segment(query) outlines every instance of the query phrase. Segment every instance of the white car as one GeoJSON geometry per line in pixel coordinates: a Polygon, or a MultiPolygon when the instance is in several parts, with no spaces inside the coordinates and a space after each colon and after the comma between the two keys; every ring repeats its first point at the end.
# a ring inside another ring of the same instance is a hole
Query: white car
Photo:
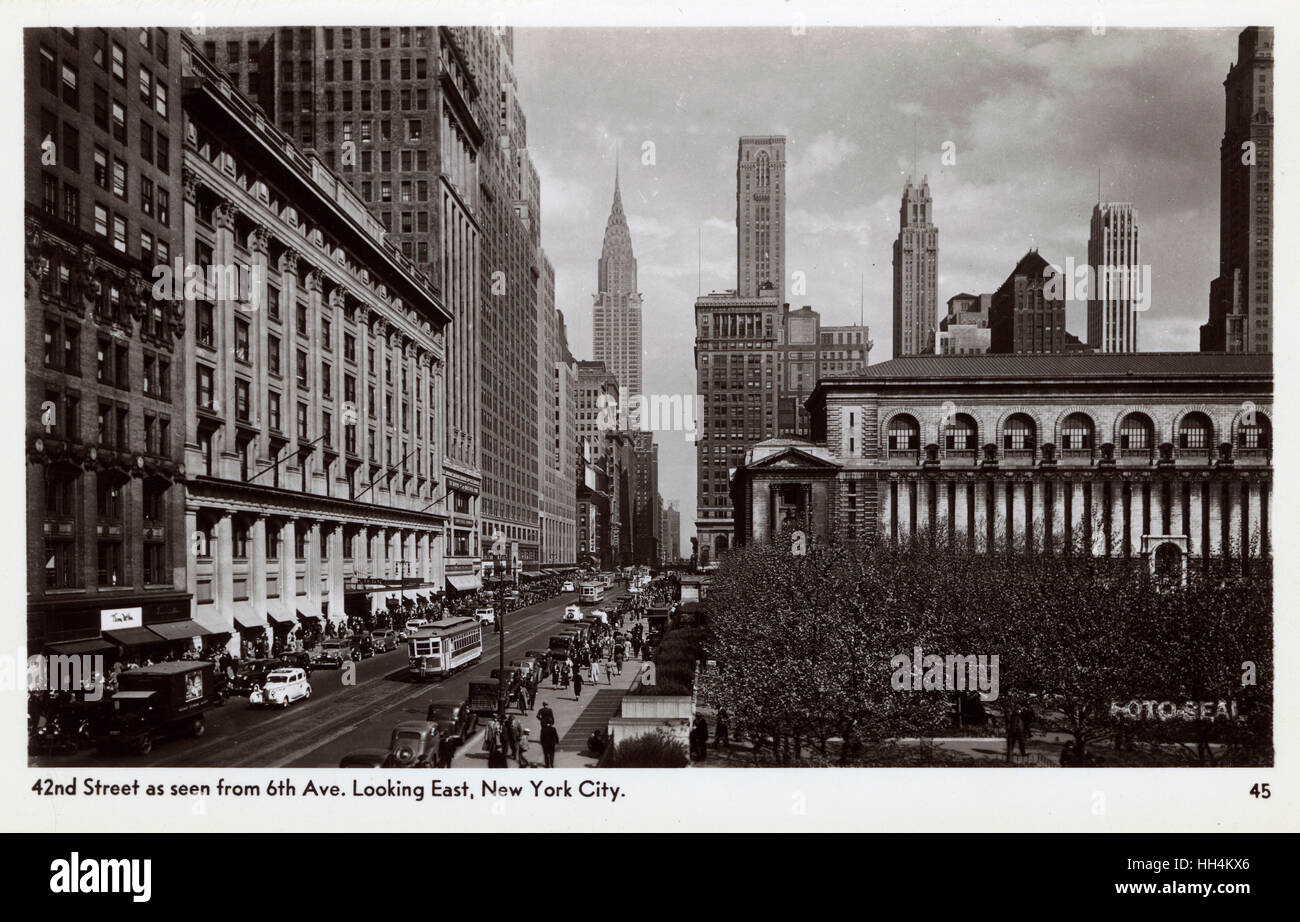
{"type": "Polygon", "coordinates": [[[562,621],[567,622],[578,622],[582,620],[583,614],[579,606],[575,605],[570,605],[565,608],[563,615],[562,621]]]}
{"type": "Polygon", "coordinates": [[[561,592],[572,592],[576,591],[576,587],[572,581],[565,581],[561,587],[561,592]]]}
{"type": "Polygon", "coordinates": [[[491,607],[481,607],[475,610],[474,615],[481,623],[495,624],[495,609],[491,607]]]}
{"type": "Polygon", "coordinates": [[[267,673],[264,685],[253,690],[249,698],[250,705],[279,706],[286,709],[292,701],[311,698],[312,690],[310,683],[304,670],[300,668],[278,668],[267,673]]]}
{"type": "Polygon", "coordinates": [[[410,635],[420,628],[425,626],[431,622],[425,619],[415,618],[417,619],[411,619],[406,622],[404,631],[407,636],[410,635]]]}

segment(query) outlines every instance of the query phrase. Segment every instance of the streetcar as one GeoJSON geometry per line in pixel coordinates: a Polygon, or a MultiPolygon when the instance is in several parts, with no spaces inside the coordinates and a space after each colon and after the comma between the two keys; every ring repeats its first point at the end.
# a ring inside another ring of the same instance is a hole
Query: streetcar
{"type": "Polygon", "coordinates": [[[435,621],[420,627],[408,637],[408,667],[410,676],[417,679],[446,677],[452,673],[479,660],[483,651],[482,626],[475,617],[462,616],[435,621]]]}
{"type": "Polygon", "coordinates": [[[585,604],[592,604],[600,602],[605,595],[606,587],[603,582],[595,581],[581,583],[579,601],[585,604]]]}

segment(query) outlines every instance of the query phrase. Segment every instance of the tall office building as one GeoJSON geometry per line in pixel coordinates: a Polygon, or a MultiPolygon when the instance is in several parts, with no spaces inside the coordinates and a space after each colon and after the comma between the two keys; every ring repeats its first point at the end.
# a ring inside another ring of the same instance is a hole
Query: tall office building
{"type": "Polygon", "coordinates": [[[739,139],[737,161],[736,220],[738,233],[737,246],[737,294],[742,298],[775,297],[778,303],[783,303],[786,285],[785,270],[785,136],[746,136],[739,139]]]}
{"type": "Polygon", "coordinates": [[[1065,299],[1052,297],[1053,267],[1035,250],[1030,250],[1020,260],[992,297],[989,309],[990,353],[1056,353],[1090,351],[1087,347],[1066,330],[1065,299]]]}
{"type": "Polygon", "coordinates": [[[697,391],[704,398],[697,443],[697,532],[701,565],[710,562],[729,550],[733,529],[729,484],[730,470],[742,462],[747,445],[776,434],[781,391],[782,322],[783,308],[774,291],[761,298],[744,298],[731,291],[702,296],[695,301],[697,391]]]}
{"type": "Polygon", "coordinates": [[[932,203],[927,178],[923,177],[920,186],[914,186],[910,178],[905,184],[900,207],[900,231],[893,248],[893,356],[933,353],[936,349],[938,232],[933,222],[932,203]]]}
{"type": "Polygon", "coordinates": [[[27,512],[27,633],[31,652],[106,653],[158,636],[149,627],[160,623],[201,634],[189,626],[191,602],[186,580],[184,445],[187,420],[184,304],[151,298],[152,268],[182,257],[180,33],[170,29],[26,29],[23,34],[25,207],[25,409],[27,512]]]}
{"type": "Polygon", "coordinates": [[[447,410],[443,423],[445,495],[439,501],[450,517],[445,538],[448,584],[461,591],[479,585],[481,494],[482,303],[486,300],[482,259],[484,221],[480,177],[485,139],[495,132],[497,98],[484,99],[478,76],[466,57],[466,36],[482,30],[437,27],[288,27],[284,28],[209,28],[198,42],[204,54],[261,105],[266,118],[337,174],[378,220],[397,249],[431,277],[453,319],[446,332],[447,410]]]}
{"type": "Polygon", "coordinates": [[[541,491],[539,563],[543,566],[573,563],[576,559],[576,514],[574,446],[577,442],[576,415],[576,363],[568,347],[563,314],[554,309],[554,270],[548,258],[543,264],[543,276],[539,283],[542,290],[543,308],[539,313],[539,342],[543,351],[538,366],[538,423],[540,434],[538,459],[541,491]]]}
{"type": "Polygon", "coordinates": [[[1088,250],[1088,262],[1091,272],[1087,322],[1087,341],[1090,348],[1100,352],[1138,352],[1138,331],[1139,313],[1150,292],[1140,290],[1144,281],[1141,274],[1137,210],[1130,203],[1107,203],[1098,201],[1092,212],[1088,250]]]}
{"type": "Polygon", "coordinates": [[[1225,130],[1220,149],[1220,239],[1219,275],[1211,284],[1208,322],[1201,327],[1201,351],[1273,352],[1272,292],[1273,156],[1273,28],[1252,26],[1240,33],[1237,64],[1231,66],[1225,81],[1225,130]]]}
{"type": "Polygon", "coordinates": [[[778,332],[779,343],[778,372],[780,390],[777,435],[807,437],[810,431],[808,415],[805,404],[818,380],[827,375],[859,370],[867,365],[871,343],[868,328],[862,325],[822,326],[820,313],[808,305],[792,311],[787,303],[783,307],[781,327],[778,332]]]}
{"type": "Polygon", "coordinates": [[[947,301],[948,313],[940,322],[936,353],[945,355],[964,354],[982,354],[989,351],[991,340],[989,322],[993,294],[988,292],[976,295],[962,292],[947,301]]]}
{"type": "Polygon", "coordinates": [[[659,478],[659,453],[651,432],[633,431],[631,435],[635,468],[633,485],[634,491],[633,497],[635,528],[634,562],[639,565],[653,565],[658,561],[661,526],[658,488],[659,478]]]}
{"type": "Polygon", "coordinates": [[[680,538],[680,509],[678,501],[672,500],[664,504],[662,510],[662,517],[660,555],[661,562],[665,564],[675,563],[681,557],[680,538]]]}
{"type": "Polygon", "coordinates": [[[623,208],[617,168],[612,206],[607,222],[598,269],[598,291],[594,298],[593,323],[594,358],[605,365],[630,395],[643,395],[642,366],[642,300],[637,288],[637,265],[623,208]]]}

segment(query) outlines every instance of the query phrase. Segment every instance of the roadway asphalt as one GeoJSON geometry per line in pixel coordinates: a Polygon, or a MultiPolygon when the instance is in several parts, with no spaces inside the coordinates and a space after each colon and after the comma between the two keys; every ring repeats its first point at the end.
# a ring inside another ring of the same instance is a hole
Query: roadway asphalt
{"type": "MultiPolygon", "coordinates": [[[[423,719],[428,703],[435,699],[464,700],[471,680],[487,680],[498,663],[499,634],[485,624],[483,658],[472,667],[440,682],[419,682],[408,679],[406,645],[357,663],[354,685],[343,686],[343,670],[316,670],[311,674],[312,698],[294,703],[286,711],[251,708],[241,696],[206,712],[206,733],[198,739],[180,736],[158,741],[148,756],[120,753],[100,755],[90,748],[69,756],[31,756],[28,763],[35,767],[129,767],[152,766],[183,767],[335,767],[345,754],[361,748],[387,748],[391,727],[402,720],[423,719]]],[[[506,615],[505,659],[507,663],[531,648],[546,649],[548,637],[559,632],[564,607],[576,601],[576,593],[566,593],[506,615]]]]}

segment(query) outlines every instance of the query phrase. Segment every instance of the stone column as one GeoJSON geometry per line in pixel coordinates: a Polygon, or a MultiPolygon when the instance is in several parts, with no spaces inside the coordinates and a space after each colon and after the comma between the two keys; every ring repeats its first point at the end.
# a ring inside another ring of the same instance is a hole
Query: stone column
{"type": "Polygon", "coordinates": [[[329,524],[327,538],[330,548],[329,567],[329,617],[331,621],[340,621],[344,619],[344,566],[345,562],[344,541],[344,526],[340,521],[329,524]]]}
{"type": "Polygon", "coordinates": [[[1025,552],[1032,552],[1033,544],[1033,539],[1028,526],[1029,521],[1025,491],[1026,483],[1018,480],[1011,480],[1012,496],[1012,519],[1008,533],[1009,546],[1012,551],[1025,552]]]}
{"type": "Polygon", "coordinates": [[[1186,531],[1183,512],[1183,492],[1185,481],[1174,477],[1170,482],[1170,523],[1169,534],[1174,535],[1184,535],[1186,531]]]}
{"type": "Polygon", "coordinates": [[[906,477],[898,482],[898,539],[900,544],[905,545],[910,542],[913,531],[913,525],[911,517],[911,499],[914,482],[906,477]]]}
{"type": "Polygon", "coordinates": [[[1202,538],[1203,517],[1206,511],[1203,507],[1202,496],[1203,480],[1192,480],[1187,529],[1189,554],[1194,557],[1200,557],[1205,553],[1202,538]]]}
{"type": "Polygon", "coordinates": [[[897,517],[896,486],[896,481],[885,480],[880,482],[880,486],[882,495],[880,504],[881,514],[879,529],[879,536],[882,541],[893,541],[894,525],[897,517]]]}
{"type": "Polygon", "coordinates": [[[1048,512],[1051,507],[1051,491],[1053,482],[1037,475],[1031,483],[1032,499],[1032,510],[1030,530],[1033,542],[1032,546],[1035,553],[1041,553],[1051,548],[1051,534],[1047,522],[1048,512]]]}
{"type": "Polygon", "coordinates": [[[1091,547],[1093,556],[1105,556],[1107,552],[1107,538],[1103,525],[1102,511],[1105,500],[1104,492],[1104,481],[1095,478],[1091,485],[1091,499],[1087,512],[1087,516],[1092,528],[1092,538],[1091,547]]]}
{"type": "Polygon", "coordinates": [[[974,521],[973,525],[975,533],[974,542],[976,553],[986,553],[992,550],[988,545],[988,523],[989,519],[988,498],[988,492],[989,480],[981,477],[976,477],[970,486],[974,492],[974,521]]]}
{"type": "Polygon", "coordinates": [[[1251,556],[1261,556],[1266,543],[1263,531],[1262,512],[1262,493],[1260,480],[1252,479],[1246,482],[1249,525],[1248,530],[1246,552],[1251,556]]]}
{"type": "Polygon", "coordinates": [[[1072,551],[1085,550],[1084,539],[1086,532],[1087,511],[1084,506],[1084,490],[1082,481],[1069,482],[1068,487],[1071,492],[1071,505],[1070,510],[1072,551]]]}
{"type": "Polygon", "coordinates": [[[1143,481],[1136,480],[1132,482],[1129,505],[1130,522],[1129,529],[1129,538],[1134,556],[1140,555],[1142,550],[1143,520],[1143,481]]]}
{"type": "Polygon", "coordinates": [[[764,543],[771,539],[771,504],[772,498],[771,484],[767,481],[754,481],[752,487],[753,493],[751,513],[752,517],[752,539],[754,543],[764,543]]]}
{"type": "Polygon", "coordinates": [[[1158,475],[1151,482],[1150,534],[1164,534],[1163,513],[1163,492],[1164,478],[1158,475]]]}
{"type": "Polygon", "coordinates": [[[934,538],[930,531],[930,495],[931,481],[923,477],[914,481],[913,487],[916,492],[916,521],[913,525],[913,532],[928,544],[934,538]]]}
{"type": "Polygon", "coordinates": [[[1248,553],[1243,525],[1243,512],[1246,498],[1242,480],[1234,477],[1228,481],[1229,485],[1228,498],[1228,520],[1229,524],[1228,537],[1229,545],[1228,552],[1234,557],[1240,557],[1248,553]]]}
{"type": "Polygon", "coordinates": [[[223,510],[219,512],[215,538],[216,546],[209,549],[214,563],[213,589],[215,609],[224,617],[233,618],[233,523],[231,511],[223,510]]]}
{"type": "Polygon", "coordinates": [[[996,553],[1002,553],[1008,551],[1008,529],[1006,495],[1006,488],[1007,480],[998,477],[994,482],[992,505],[990,516],[994,524],[993,531],[993,546],[989,550],[996,553]]]}
{"type": "Polygon", "coordinates": [[[1054,479],[1048,482],[1051,496],[1052,515],[1051,538],[1053,553],[1063,553],[1065,549],[1066,519],[1065,504],[1065,496],[1070,487],[1068,481],[1054,479]]]}
{"type": "Polygon", "coordinates": [[[1216,477],[1211,477],[1209,481],[1209,543],[1208,554],[1213,557],[1221,556],[1224,552],[1222,533],[1223,512],[1222,505],[1222,493],[1223,481],[1216,477]]]}
{"type": "Polygon", "coordinates": [[[934,482],[937,500],[935,529],[937,542],[946,547],[952,547],[955,543],[953,531],[949,526],[950,508],[949,487],[951,482],[941,479],[934,482]]]}
{"type": "MultiPolygon", "coordinates": [[[[1111,512],[1110,545],[1109,552],[1111,556],[1122,556],[1124,548],[1124,510],[1125,506],[1124,495],[1125,482],[1118,479],[1111,482],[1111,512]]],[[[1140,547],[1134,547],[1134,553],[1140,552],[1140,547]]]]}
{"type": "Polygon", "coordinates": [[[266,612],[266,578],[267,574],[266,537],[268,524],[266,516],[260,515],[253,520],[249,533],[250,546],[248,557],[248,598],[255,612],[266,612]]]}

